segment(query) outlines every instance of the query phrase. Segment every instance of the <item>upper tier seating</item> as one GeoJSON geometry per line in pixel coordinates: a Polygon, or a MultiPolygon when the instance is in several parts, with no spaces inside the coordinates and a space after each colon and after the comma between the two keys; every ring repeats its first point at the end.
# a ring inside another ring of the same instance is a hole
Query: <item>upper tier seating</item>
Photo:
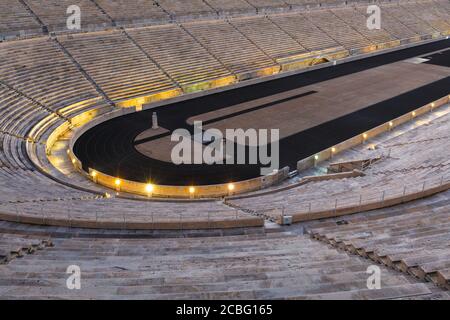
{"type": "MultiPolygon", "coordinates": [[[[367,16],[367,1],[317,0],[232,0],[225,1],[211,0],[109,0],[83,0],[76,3],[82,11],[81,30],[69,30],[67,26],[67,8],[71,5],[75,5],[68,0],[0,0],[0,6],[5,7],[1,22],[5,21],[0,28],[0,39],[5,36],[9,38],[29,36],[43,34],[44,30],[67,33],[85,31],[106,30],[120,26],[139,26],[174,23],[196,20],[200,18],[209,20],[220,19],[230,16],[263,16],[269,14],[297,12],[309,13],[308,8],[321,10],[328,8],[347,8],[347,12],[352,11],[352,7],[358,6],[358,10],[363,15],[367,16]]],[[[382,7],[390,10],[383,10],[383,16],[389,20],[394,17],[418,34],[427,35],[439,31],[443,33],[448,33],[449,20],[448,12],[449,6],[447,0],[424,0],[413,2],[406,0],[400,0],[393,3],[380,3],[382,7]]],[[[386,34],[381,31],[367,32],[365,20],[361,17],[350,17],[343,20],[352,20],[350,24],[366,36],[370,34],[374,38],[386,38],[386,34]]],[[[383,30],[388,32],[387,27],[383,25],[383,30]]]]}
{"type": "Polygon", "coordinates": [[[46,299],[50,298],[91,299],[273,299],[279,298],[302,299],[379,299],[411,297],[428,298],[433,296],[430,286],[386,268],[382,269],[381,290],[367,290],[367,262],[340,252],[305,236],[298,236],[287,233],[273,233],[265,235],[236,236],[208,238],[155,239],[53,239],[54,247],[40,251],[23,259],[17,259],[0,268],[0,296],[5,299],[22,298],[46,299]],[[71,265],[79,266],[82,273],[82,290],[66,290],[67,268],[71,265]]]}
{"type": "Polygon", "coordinates": [[[56,111],[70,104],[85,100],[100,97],[92,84],[82,75],[77,68],[57,46],[55,42],[50,39],[42,38],[15,42],[0,43],[0,68],[1,80],[31,98],[36,100],[46,107],[56,111]]]}
{"type": "Polygon", "coordinates": [[[383,201],[389,198],[399,197],[404,193],[420,192],[421,190],[435,186],[450,179],[449,173],[450,163],[448,152],[450,145],[449,125],[450,113],[403,133],[402,128],[397,129],[398,135],[394,135],[386,141],[377,144],[375,152],[364,145],[337,155],[331,160],[322,165],[345,162],[357,159],[373,159],[381,157],[380,161],[373,163],[365,172],[365,176],[332,180],[315,181],[306,183],[302,183],[287,190],[276,191],[260,196],[256,195],[245,198],[228,200],[231,204],[271,216],[278,216],[283,213],[287,215],[332,210],[337,207],[356,206],[360,203],[383,201]]]}
{"type": "Polygon", "coordinates": [[[71,0],[24,0],[31,9],[47,27],[49,32],[68,32],[72,31],[67,28],[67,19],[73,13],[67,14],[67,9],[72,5],[77,5],[81,11],[81,26],[82,30],[87,30],[91,31],[97,29],[113,26],[111,20],[103,13],[99,9],[91,0],[78,0],[75,2],[71,0]]]}
{"type": "Polygon", "coordinates": [[[63,45],[84,69],[112,100],[116,100],[147,95],[160,91],[173,88],[175,86],[168,77],[135,45],[121,32],[110,32],[106,33],[70,36],[59,39],[63,45]]]}
{"type": "Polygon", "coordinates": [[[450,268],[449,239],[450,213],[450,191],[434,197],[398,207],[390,208],[367,213],[346,219],[347,223],[326,227],[314,226],[310,232],[312,236],[338,247],[418,277],[435,283],[450,290],[450,278],[448,272],[450,268]]]}
{"type": "Polygon", "coordinates": [[[207,80],[232,75],[224,66],[190,35],[177,25],[167,25],[169,26],[154,27],[138,29],[130,29],[129,33],[133,38],[175,81],[181,85],[186,85],[207,80]]]}
{"type": "MultiPolygon", "coordinates": [[[[388,33],[395,38],[400,39],[408,39],[413,38],[418,35],[392,15],[385,11],[383,11],[382,22],[382,29],[388,33]]],[[[356,7],[355,9],[361,14],[366,16],[366,7],[356,7]]],[[[377,33],[377,31],[374,32],[377,33]]]]}
{"type": "Polygon", "coordinates": [[[42,29],[40,25],[36,19],[26,9],[18,0],[8,0],[6,1],[0,1],[0,39],[7,36],[12,37],[16,36],[35,35],[41,33],[42,29]]]}
{"type": "Polygon", "coordinates": [[[281,9],[287,10],[288,9],[288,5],[285,1],[277,0],[247,0],[248,4],[249,3],[256,8],[260,12],[268,13],[269,12],[277,11],[281,9]]]}
{"type": "Polygon", "coordinates": [[[205,0],[211,7],[222,15],[244,14],[256,14],[256,8],[251,5],[245,0],[230,0],[226,1],[220,0],[205,0]]]}
{"type": "Polygon", "coordinates": [[[308,14],[304,15],[309,19],[318,27],[329,35],[337,42],[344,47],[348,49],[358,49],[366,47],[373,43],[359,33],[354,29],[343,21],[339,19],[336,19],[336,15],[332,11],[326,10],[320,10],[318,11],[312,11],[308,14]]]}
{"type": "Polygon", "coordinates": [[[136,25],[168,22],[170,18],[166,12],[152,0],[96,0],[97,4],[119,25],[136,25]]]}
{"type": "Polygon", "coordinates": [[[367,18],[354,8],[346,8],[344,9],[333,9],[332,12],[342,20],[372,42],[375,43],[383,43],[391,41],[397,39],[389,34],[386,30],[382,28],[379,30],[375,29],[370,31],[367,27],[367,18]]]}
{"type": "Polygon", "coordinates": [[[411,3],[406,3],[401,6],[418,16],[421,19],[428,22],[433,28],[443,33],[450,33],[450,17],[446,11],[435,7],[435,3],[432,1],[427,2],[411,3]]]}
{"type": "Polygon", "coordinates": [[[280,15],[276,15],[270,16],[270,19],[292,37],[296,39],[303,47],[310,51],[322,50],[326,49],[342,47],[331,37],[316,26],[310,20],[306,18],[306,14],[284,14],[280,15]]]}
{"type": "Polygon", "coordinates": [[[274,61],[272,60],[263,52],[237,30],[228,21],[216,21],[218,22],[196,23],[190,23],[183,25],[204,47],[216,57],[229,69],[236,74],[241,74],[272,66],[274,65],[274,61]]]}
{"type": "Polygon", "coordinates": [[[190,1],[182,0],[157,0],[157,4],[172,16],[179,19],[185,16],[192,18],[190,19],[200,16],[216,16],[217,14],[214,9],[210,6],[205,1],[201,0],[188,0],[190,1]]]}
{"type": "Polygon", "coordinates": [[[419,19],[416,15],[407,10],[403,7],[397,4],[381,4],[381,11],[388,15],[392,16],[403,24],[415,33],[421,35],[429,35],[434,33],[437,31],[425,20],[419,19]]]}
{"type": "Polygon", "coordinates": [[[236,19],[230,21],[234,26],[257,46],[266,53],[273,59],[280,58],[292,55],[306,52],[305,48],[297,41],[266,17],[255,17],[257,18],[236,19]]]}

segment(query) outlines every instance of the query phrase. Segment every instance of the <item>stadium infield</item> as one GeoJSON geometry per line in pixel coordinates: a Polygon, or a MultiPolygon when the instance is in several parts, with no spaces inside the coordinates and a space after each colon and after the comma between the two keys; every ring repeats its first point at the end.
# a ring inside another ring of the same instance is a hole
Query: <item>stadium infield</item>
{"type": "Polygon", "coordinates": [[[280,129],[280,167],[288,166],[293,170],[299,160],[390,120],[446,95],[450,86],[450,69],[447,64],[450,59],[450,39],[436,42],[342,64],[193,99],[123,116],[103,123],[89,130],[76,141],[74,150],[86,169],[89,167],[110,175],[144,183],[149,181],[163,185],[205,185],[244,180],[260,176],[260,165],[176,165],[171,162],[170,154],[175,143],[170,141],[173,130],[183,128],[193,132],[193,122],[202,120],[204,128],[229,129],[280,129]],[[152,132],[151,121],[153,111],[157,112],[160,129],[152,132]],[[425,60],[411,59],[424,56],[425,60]]]}

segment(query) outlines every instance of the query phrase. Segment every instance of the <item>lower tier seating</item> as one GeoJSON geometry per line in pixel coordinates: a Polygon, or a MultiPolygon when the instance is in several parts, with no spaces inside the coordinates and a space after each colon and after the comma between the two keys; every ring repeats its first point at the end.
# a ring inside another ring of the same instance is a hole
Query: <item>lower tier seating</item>
{"type": "Polygon", "coordinates": [[[382,267],[381,290],[367,290],[367,274],[368,262],[348,255],[307,237],[286,233],[274,233],[264,235],[218,237],[213,238],[153,239],[54,239],[54,247],[12,262],[8,265],[0,267],[0,296],[5,299],[24,298],[46,299],[57,298],[80,299],[276,299],[366,299],[425,298],[433,296],[431,287],[412,278],[382,267]],[[79,266],[81,273],[81,290],[67,290],[67,268],[72,265],[79,266]]]}
{"type": "Polygon", "coordinates": [[[0,233],[0,265],[5,264],[17,257],[22,257],[26,254],[34,253],[38,250],[41,250],[47,247],[52,245],[52,241],[48,238],[37,237],[25,235],[8,234],[0,233]]]}
{"type": "Polygon", "coordinates": [[[323,227],[317,226],[312,228],[310,232],[313,237],[331,244],[336,247],[364,257],[406,273],[413,275],[420,279],[431,281],[444,288],[450,289],[450,281],[449,272],[450,268],[449,239],[450,213],[450,191],[437,196],[402,206],[375,211],[349,218],[337,225],[323,227]]]}
{"type": "MultiPolygon", "coordinates": [[[[13,197],[19,193],[12,188],[3,194],[0,200],[0,212],[9,213],[12,221],[29,221],[35,224],[40,221],[46,224],[54,225],[58,221],[66,226],[89,227],[94,228],[153,229],[199,229],[256,226],[262,226],[263,221],[259,218],[224,205],[220,201],[198,202],[143,201],[130,200],[118,198],[106,198],[62,188],[54,188],[50,185],[47,192],[42,192],[37,196],[33,196],[22,188],[21,195],[13,197]]],[[[36,189],[30,188],[29,193],[36,189]]],[[[45,186],[41,181],[40,185],[45,186]]]]}

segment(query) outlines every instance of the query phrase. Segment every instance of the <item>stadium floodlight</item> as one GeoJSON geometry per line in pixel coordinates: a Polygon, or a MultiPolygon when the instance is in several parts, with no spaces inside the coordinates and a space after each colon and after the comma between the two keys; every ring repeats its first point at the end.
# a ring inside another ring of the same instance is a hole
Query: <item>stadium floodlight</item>
{"type": "Polygon", "coordinates": [[[153,192],[154,188],[155,187],[151,184],[147,184],[145,188],[147,193],[149,193],[149,194],[153,192]]]}

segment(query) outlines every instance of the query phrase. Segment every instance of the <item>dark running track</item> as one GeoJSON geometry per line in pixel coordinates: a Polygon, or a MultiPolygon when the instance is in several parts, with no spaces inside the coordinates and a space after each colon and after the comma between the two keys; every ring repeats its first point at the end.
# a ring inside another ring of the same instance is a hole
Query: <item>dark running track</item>
{"type": "MultiPolygon", "coordinates": [[[[135,144],[146,142],[142,141],[135,142],[136,136],[150,128],[152,112],[157,111],[160,126],[171,131],[180,128],[186,128],[192,132],[192,127],[185,122],[188,118],[237,104],[350,74],[394,62],[448,48],[450,39],[343,64],[223,92],[124,116],[105,122],[91,129],[79,138],[74,147],[75,153],[83,163],[83,169],[92,168],[113,176],[135,181],[165,185],[200,185],[225,183],[258,177],[260,173],[260,165],[182,165],[178,166],[146,157],[135,149],[135,144]]],[[[289,166],[291,170],[295,169],[297,161],[379,125],[448,94],[450,86],[450,76],[417,89],[384,101],[285,138],[280,141],[280,167],[289,166]]],[[[448,65],[449,51],[429,63],[448,65]]]]}

